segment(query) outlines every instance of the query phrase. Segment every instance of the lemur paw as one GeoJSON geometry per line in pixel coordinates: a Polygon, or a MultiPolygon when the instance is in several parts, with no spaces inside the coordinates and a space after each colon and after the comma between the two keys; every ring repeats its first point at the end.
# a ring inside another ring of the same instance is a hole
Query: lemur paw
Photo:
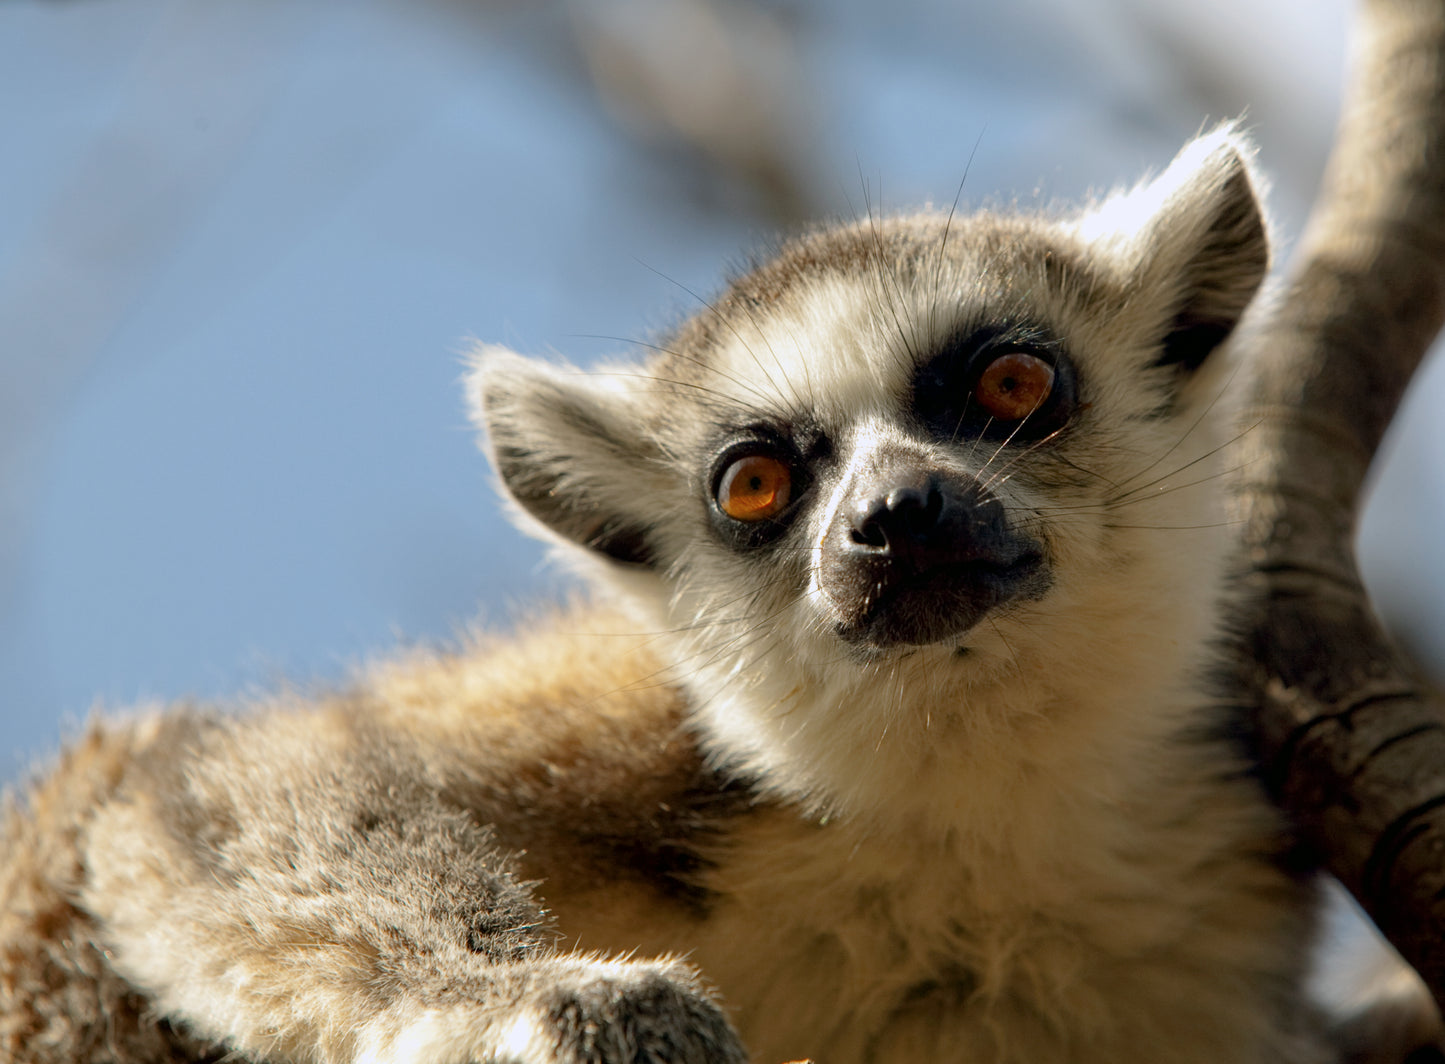
{"type": "Polygon", "coordinates": [[[559,958],[527,971],[492,1000],[421,1010],[405,1021],[372,1024],[357,1064],[744,1064],[748,1056],[727,1019],[689,967],[676,961],[618,962],[559,958]]]}

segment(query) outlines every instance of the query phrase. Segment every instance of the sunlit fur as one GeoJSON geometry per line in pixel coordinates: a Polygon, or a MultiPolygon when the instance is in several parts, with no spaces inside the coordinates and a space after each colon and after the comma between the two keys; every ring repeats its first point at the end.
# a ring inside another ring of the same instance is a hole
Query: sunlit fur
{"type": "Polygon", "coordinates": [[[724,324],[713,324],[705,355],[681,343],[674,356],[577,379],[492,352],[481,379],[557,373],[559,385],[620,390],[621,417],[644,427],[647,465],[591,468],[582,473],[589,497],[653,526],[666,566],[654,575],[587,566],[645,610],[645,623],[664,633],[679,681],[692,692],[721,758],[742,758],[771,786],[824,809],[889,820],[937,819],[941,828],[970,832],[1001,823],[994,815],[958,818],[940,809],[979,810],[978,800],[1030,764],[1045,765],[1120,733],[1130,744],[1177,733],[1173,690],[1197,691],[1196,665],[1214,627],[1221,545],[1226,541],[1223,471],[1228,466],[1228,359],[1216,356],[1174,396],[1175,372],[1151,368],[1159,339],[1180,296],[1182,251],[1169,243],[1210,222],[1209,182],[1231,174],[1197,168],[1208,147],[1238,161],[1228,141],[1218,137],[1191,152],[1158,182],[1104,205],[1098,214],[1154,226],[1146,235],[1111,233],[1088,243],[1093,218],[1048,223],[1037,218],[924,216],[863,221],[849,235],[870,257],[864,267],[800,275],[768,308],[727,307],[724,324]],[[901,444],[980,475],[1022,524],[1046,541],[1055,581],[1047,599],[1002,609],[963,639],[971,653],[962,662],[953,643],[862,661],[838,644],[814,579],[818,533],[832,515],[833,499],[810,510],[810,525],[773,556],[737,556],[704,528],[705,462],[717,426],[765,417],[787,422],[800,413],[818,423],[848,462],[864,463],[881,443],[901,444]],[[901,422],[913,367],[962,324],[1010,315],[1048,322],[1067,342],[1085,377],[1085,410],[1057,438],[1019,447],[986,440],[937,441],[901,422]],[[940,766],[941,778],[920,780],[920,757],[940,766]],[[917,256],[922,266],[899,269],[893,257],[917,256]],[[1130,212],[1135,197],[1154,213],[1130,212]]]}
{"type": "Polygon", "coordinates": [[[1231,350],[1269,259],[1246,142],[1229,127],[1195,141],[1161,176],[1075,215],[921,213],[822,229],[785,244],[640,358],[584,372],[486,347],[478,353],[470,393],[501,483],[520,519],[591,583],[596,601],[525,622],[513,639],[477,636],[453,652],[416,652],[367,667],[349,690],[314,697],[285,691],[232,715],[185,707],[94,727],[4,812],[0,848],[0,1059],[36,1064],[218,1059],[431,1064],[734,1064],[815,1058],[820,1064],[1219,1062],[1310,1064],[1338,1059],[1302,991],[1313,927],[1314,889],[1287,866],[1288,840],[1209,692],[1210,645],[1219,630],[1232,463],[1231,350]],[[819,577],[829,528],[853,481],[883,454],[921,468],[977,477],[1042,551],[1048,579],[931,646],[843,639],[837,600],[819,577]],[[914,374],[962,331],[998,321],[1045,329],[1077,371],[1077,405],[1056,432],[937,432],[911,412],[914,374]],[[714,472],[728,439],[757,425],[826,442],[800,479],[788,526],[767,544],[741,547],[713,506],[714,472]]]}
{"type": "Polygon", "coordinates": [[[571,519],[523,486],[520,504],[561,536],[561,554],[629,602],[690,698],[710,756],[827,827],[800,843],[793,828],[770,829],[744,847],[734,835],[716,873],[717,888],[776,942],[764,952],[720,911],[692,936],[692,957],[721,987],[751,1045],[768,1055],[903,1061],[919,1054],[971,1059],[1310,1059],[1305,1010],[1293,1000],[1308,921],[1304,892],[1262,856],[1280,846],[1272,813],[1227,746],[1200,738],[1224,722],[1201,691],[1218,615],[1230,436],[1228,351],[1217,351],[1193,375],[1155,362],[1174,315],[1191,298],[1239,316],[1264,274],[1263,226],[1254,210],[1241,144],[1227,131],[1194,143],[1162,177],[1072,220],[995,215],[874,218],[811,238],[701,312],[645,364],[577,374],[488,349],[480,356],[477,403],[499,449],[524,444],[535,464],[571,454],[556,490],[646,532],[656,561],[643,571],[576,553],[571,519]],[[1046,547],[1053,584],[1041,599],[1010,603],[946,644],[863,654],[840,641],[815,577],[821,540],[849,471],[883,445],[975,473],[1046,547]],[[1044,322],[1065,341],[1081,376],[1081,409],[1062,432],[1036,443],[932,438],[906,416],[914,369],[963,325],[1012,318],[1044,322]],[[737,553],[708,532],[706,468],[722,426],[811,422],[833,441],[833,467],[819,470],[801,525],[773,548],[737,553]],[[916,1016],[898,1003],[942,965],[957,981],[919,999],[916,1016]],[[570,439],[583,408],[604,445],[570,439]]]}

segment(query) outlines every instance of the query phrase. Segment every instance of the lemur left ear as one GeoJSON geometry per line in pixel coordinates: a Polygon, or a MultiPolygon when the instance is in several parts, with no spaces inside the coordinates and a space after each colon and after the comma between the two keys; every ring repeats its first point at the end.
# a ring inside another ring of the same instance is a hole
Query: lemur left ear
{"type": "Polygon", "coordinates": [[[634,395],[625,374],[591,373],[520,356],[497,346],[484,345],[475,354],[467,389],[474,419],[486,433],[486,447],[507,494],[532,521],[531,531],[547,531],[553,541],[583,547],[592,556],[634,568],[650,566],[655,559],[650,527],[663,506],[656,484],[657,449],[642,432],[634,395]]]}
{"type": "Polygon", "coordinates": [[[1188,143],[1161,176],[1108,200],[1081,221],[1083,234],[1124,240],[1133,245],[1136,274],[1130,284],[1136,291],[1153,293],[1163,314],[1158,364],[1192,372],[1230,335],[1264,280],[1270,264],[1269,237],[1252,166],[1253,146],[1231,123],[1188,143]]]}

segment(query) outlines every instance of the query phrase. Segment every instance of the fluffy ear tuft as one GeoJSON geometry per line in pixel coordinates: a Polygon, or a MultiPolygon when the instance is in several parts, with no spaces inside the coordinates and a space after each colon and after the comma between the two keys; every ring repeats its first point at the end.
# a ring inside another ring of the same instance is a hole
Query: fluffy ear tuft
{"type": "Polygon", "coordinates": [[[522,510],[555,535],[626,565],[647,566],[654,561],[648,513],[649,470],[656,470],[657,449],[641,435],[633,398],[620,376],[612,377],[526,358],[498,346],[482,345],[473,353],[467,391],[474,421],[485,431],[487,451],[507,493],[522,510]]]}
{"type": "Polygon", "coordinates": [[[1125,193],[1110,198],[1083,219],[1080,228],[1086,239],[1126,242],[1136,264],[1135,285],[1139,290],[1161,292],[1166,316],[1158,364],[1193,372],[1230,335],[1262,284],[1270,265],[1269,237],[1252,166],[1253,146],[1232,122],[1190,142],[1161,175],[1125,193]]]}

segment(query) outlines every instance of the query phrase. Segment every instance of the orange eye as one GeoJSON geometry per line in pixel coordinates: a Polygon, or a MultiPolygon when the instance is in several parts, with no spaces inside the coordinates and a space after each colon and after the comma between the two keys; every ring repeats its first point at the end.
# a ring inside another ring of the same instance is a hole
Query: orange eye
{"type": "Polygon", "coordinates": [[[986,367],[975,388],[974,396],[987,412],[995,418],[1006,421],[1020,421],[1041,407],[1051,393],[1055,376],[1053,367],[1044,360],[1024,352],[1015,351],[996,358],[986,367]]]}
{"type": "Polygon", "coordinates": [[[724,513],[738,521],[755,522],[774,517],[785,509],[790,498],[792,477],[788,465],[776,458],[768,455],[753,455],[736,460],[726,470],[719,485],[717,497],[718,504],[724,513]]]}

